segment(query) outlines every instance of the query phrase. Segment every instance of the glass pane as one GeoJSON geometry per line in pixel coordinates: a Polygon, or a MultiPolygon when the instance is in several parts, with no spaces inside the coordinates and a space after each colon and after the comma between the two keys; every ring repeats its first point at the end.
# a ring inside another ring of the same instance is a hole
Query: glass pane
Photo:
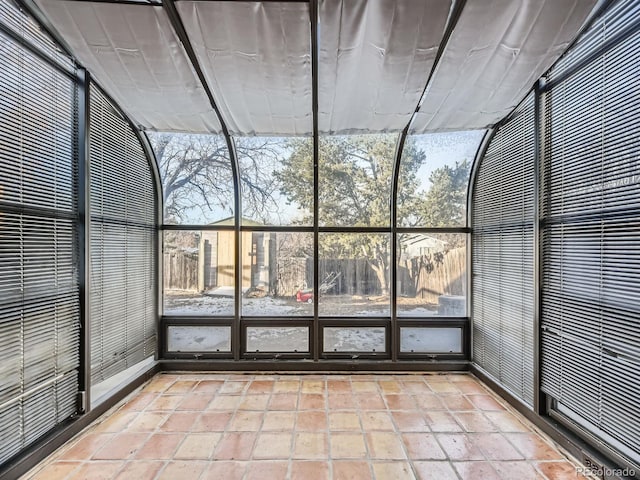
{"type": "Polygon", "coordinates": [[[417,135],[408,137],[404,147],[399,175],[397,202],[398,206],[398,226],[407,227],[460,227],[466,225],[466,198],[470,169],[485,131],[465,131],[417,135]]]}
{"type": "Polygon", "coordinates": [[[308,327],[300,326],[295,327],[247,327],[246,331],[247,339],[247,352],[309,352],[309,332],[308,327]]]}
{"type": "Polygon", "coordinates": [[[437,233],[417,234],[399,234],[398,241],[397,292],[397,316],[412,317],[437,316],[462,317],[466,316],[466,234],[447,234],[437,233]]]}
{"type": "Polygon", "coordinates": [[[384,227],[390,225],[390,196],[394,157],[398,135],[394,134],[377,134],[371,135],[334,136],[320,138],[319,179],[318,191],[319,211],[319,225],[324,226],[355,226],[384,227]]]}
{"type": "Polygon", "coordinates": [[[390,238],[389,234],[339,233],[322,233],[319,237],[319,295],[319,315],[324,316],[390,316],[389,280],[389,260],[390,238]]]}
{"type": "Polygon", "coordinates": [[[168,342],[167,349],[171,352],[227,352],[231,350],[231,327],[225,326],[169,326],[167,330],[168,342]]]}
{"type": "Polygon", "coordinates": [[[234,189],[232,169],[226,142],[223,136],[168,133],[158,133],[148,132],[148,136],[155,154],[163,184],[164,206],[164,224],[203,225],[215,223],[232,224],[235,209],[234,200],[234,189]]]}
{"type": "Polygon", "coordinates": [[[242,232],[242,315],[247,316],[313,316],[313,234],[296,232],[253,232],[242,232]]]}
{"type": "Polygon", "coordinates": [[[164,315],[234,315],[234,231],[165,231],[163,257],[164,315]]]}
{"type": "Polygon", "coordinates": [[[247,225],[313,225],[312,215],[314,202],[313,181],[313,149],[312,140],[307,138],[270,138],[240,137],[235,139],[236,150],[240,167],[242,194],[242,224],[247,225]]]}
{"type": "Polygon", "coordinates": [[[323,327],[323,347],[325,352],[385,352],[386,348],[386,331],[384,327],[323,327]]]}
{"type": "Polygon", "coordinates": [[[421,327],[415,328],[403,328],[401,330],[400,348],[401,352],[438,353],[462,353],[462,330],[459,328],[442,328],[438,327],[430,328],[421,327]]]}

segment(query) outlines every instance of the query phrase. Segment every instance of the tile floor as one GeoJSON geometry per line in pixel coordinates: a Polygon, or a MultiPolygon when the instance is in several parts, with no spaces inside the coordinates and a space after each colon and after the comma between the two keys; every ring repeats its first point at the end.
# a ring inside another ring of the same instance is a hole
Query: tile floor
{"type": "Polygon", "coordinates": [[[585,478],[576,474],[575,466],[547,440],[536,433],[528,422],[472,376],[467,374],[381,375],[287,375],[177,374],[159,374],[25,477],[40,480],[75,479],[172,479],[226,480],[329,479],[436,479],[440,480],[457,479],[566,479],[585,478]]]}

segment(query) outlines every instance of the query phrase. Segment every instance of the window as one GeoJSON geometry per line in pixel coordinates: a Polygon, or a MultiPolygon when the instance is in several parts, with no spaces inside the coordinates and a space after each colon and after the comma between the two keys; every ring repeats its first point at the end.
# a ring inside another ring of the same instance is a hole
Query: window
{"type": "Polygon", "coordinates": [[[464,227],[466,223],[466,211],[467,189],[470,170],[477,150],[485,131],[471,131],[440,133],[409,136],[405,143],[400,167],[398,187],[398,227],[464,227]]]}
{"type": "Polygon", "coordinates": [[[325,353],[355,353],[359,352],[366,353],[386,353],[386,329],[382,327],[355,326],[351,327],[331,327],[327,326],[322,329],[323,333],[323,348],[325,353]]]}
{"type": "Polygon", "coordinates": [[[318,198],[319,206],[319,222],[320,226],[379,227],[389,226],[390,220],[390,196],[395,152],[398,135],[361,135],[320,137],[320,145],[318,198]]]}
{"type": "Polygon", "coordinates": [[[231,326],[226,326],[171,325],[167,327],[167,351],[178,353],[190,353],[227,352],[231,351],[231,326]]]}
{"type": "Polygon", "coordinates": [[[231,230],[206,231],[176,230],[169,230],[164,233],[163,265],[164,269],[163,281],[164,289],[164,315],[196,316],[201,315],[218,316],[231,316],[234,312],[235,280],[235,232],[231,230]]]}
{"type": "Polygon", "coordinates": [[[262,326],[247,326],[246,331],[246,353],[260,353],[281,352],[296,353],[309,351],[309,328],[305,326],[276,326],[272,327],[262,326]]]}
{"type": "Polygon", "coordinates": [[[459,233],[400,233],[398,237],[397,276],[396,280],[398,292],[397,305],[397,313],[399,317],[428,317],[433,316],[462,317],[466,316],[466,235],[459,233]]]}
{"type": "Polygon", "coordinates": [[[239,137],[235,140],[240,172],[242,212],[242,225],[313,225],[312,215],[314,202],[313,187],[313,142],[307,138],[279,138],[239,137]]]}
{"type": "Polygon", "coordinates": [[[163,133],[149,132],[148,136],[154,150],[163,184],[164,206],[164,224],[199,225],[207,225],[213,223],[233,224],[233,217],[235,210],[233,173],[226,142],[223,136],[163,133]]]}
{"type": "Polygon", "coordinates": [[[156,278],[154,265],[156,261],[156,200],[155,183],[149,162],[138,138],[130,126],[96,85],[92,83],[90,99],[90,198],[91,274],[90,278],[91,334],[91,364],[92,392],[101,391],[96,385],[154,355],[156,348],[156,278]]]}
{"type": "Polygon", "coordinates": [[[313,233],[290,232],[244,231],[242,235],[242,316],[313,316],[313,233]]]}
{"type": "Polygon", "coordinates": [[[389,234],[349,233],[321,233],[319,240],[320,247],[319,270],[319,316],[358,317],[356,316],[390,316],[389,280],[390,238],[389,234]]]}

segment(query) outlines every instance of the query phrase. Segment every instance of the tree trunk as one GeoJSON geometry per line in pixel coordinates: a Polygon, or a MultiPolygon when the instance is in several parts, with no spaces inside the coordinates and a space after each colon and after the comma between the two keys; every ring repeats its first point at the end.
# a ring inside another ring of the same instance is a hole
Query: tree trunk
{"type": "Polygon", "coordinates": [[[375,273],[380,283],[382,295],[389,295],[389,283],[387,275],[387,267],[384,262],[379,261],[381,260],[371,261],[371,266],[375,273]]]}

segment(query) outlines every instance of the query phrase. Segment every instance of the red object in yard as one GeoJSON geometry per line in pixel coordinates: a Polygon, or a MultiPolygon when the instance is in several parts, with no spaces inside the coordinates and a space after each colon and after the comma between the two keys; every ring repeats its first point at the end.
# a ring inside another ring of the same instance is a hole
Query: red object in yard
{"type": "Polygon", "coordinates": [[[299,290],[296,294],[296,301],[298,302],[309,303],[313,303],[314,294],[312,289],[307,289],[305,290],[299,290]]]}
{"type": "MultiPolygon", "coordinates": [[[[325,277],[318,289],[320,294],[325,294],[331,290],[336,284],[338,280],[341,275],[341,272],[329,272],[325,277]]],[[[296,300],[299,302],[313,303],[314,295],[313,289],[300,289],[296,294],[296,300]]]]}

